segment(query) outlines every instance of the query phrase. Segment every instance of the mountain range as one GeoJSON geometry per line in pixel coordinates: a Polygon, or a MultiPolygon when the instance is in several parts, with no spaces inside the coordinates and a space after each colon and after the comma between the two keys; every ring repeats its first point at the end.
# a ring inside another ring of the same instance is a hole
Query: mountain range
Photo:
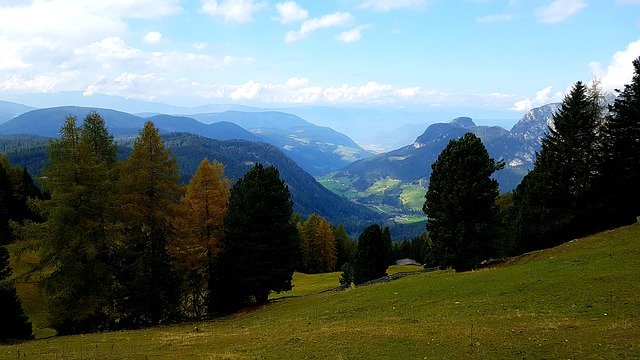
{"type": "Polygon", "coordinates": [[[493,175],[498,181],[502,192],[509,191],[515,188],[527,172],[532,168],[536,153],[540,148],[540,139],[546,132],[552,116],[560,104],[549,104],[530,111],[509,131],[497,126],[477,126],[471,118],[465,117],[454,118],[450,123],[431,124],[411,145],[355,162],[339,170],[321,177],[319,182],[336,193],[373,208],[377,208],[391,215],[395,215],[399,221],[411,222],[424,218],[422,208],[432,164],[449,141],[459,138],[469,131],[480,137],[491,156],[506,163],[505,168],[493,175]]]}
{"type": "MultiPolygon", "coordinates": [[[[375,155],[364,150],[349,137],[330,128],[318,126],[294,114],[239,106],[225,105],[200,107],[205,112],[186,115],[170,115],[151,112],[132,114],[110,109],[70,106],[39,109],[0,101],[0,113],[11,119],[0,124],[0,149],[16,162],[38,171],[46,161],[45,147],[48,138],[57,137],[66,115],[76,116],[79,124],[90,111],[98,111],[105,120],[107,126],[120,145],[119,156],[126,157],[128,146],[148,118],[154,122],[178,159],[183,173],[183,180],[187,181],[203,156],[224,163],[229,177],[236,180],[256,161],[288,169],[280,172],[290,185],[297,211],[303,214],[318,213],[337,223],[363,224],[369,222],[382,222],[392,218],[419,233],[424,216],[421,210],[432,164],[450,140],[458,138],[467,132],[473,132],[482,139],[491,156],[506,163],[505,169],[495,174],[504,192],[513,189],[532,166],[541,141],[559,104],[551,104],[531,110],[509,130],[496,126],[479,126],[469,117],[458,117],[447,123],[425,124],[405,124],[395,132],[387,132],[389,144],[414,132],[414,142],[385,153],[375,155]]],[[[347,111],[321,107],[322,113],[349,116],[347,111]]],[[[313,113],[313,108],[300,108],[299,113],[313,113]]],[[[362,125],[366,119],[358,119],[362,125]]]]}
{"type": "Polygon", "coordinates": [[[77,117],[78,124],[91,111],[98,111],[103,118],[109,130],[116,138],[135,136],[147,120],[152,120],[161,133],[176,132],[185,132],[219,140],[239,139],[269,143],[281,149],[309,173],[315,176],[334,171],[352,162],[373,155],[361,148],[350,138],[329,128],[314,125],[294,115],[278,112],[249,112],[227,111],[220,113],[197,114],[190,116],[180,116],[160,114],[146,114],[142,117],[110,109],[68,106],[32,110],[19,115],[0,125],[0,134],[25,134],[49,137],[57,137],[66,117],[70,115],[77,117]]]}

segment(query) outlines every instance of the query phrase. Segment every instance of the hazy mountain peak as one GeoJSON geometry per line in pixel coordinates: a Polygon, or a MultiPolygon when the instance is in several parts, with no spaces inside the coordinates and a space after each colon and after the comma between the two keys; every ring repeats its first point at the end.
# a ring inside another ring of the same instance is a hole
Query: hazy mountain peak
{"type": "Polygon", "coordinates": [[[457,125],[463,127],[475,127],[476,125],[473,120],[469,117],[456,117],[458,118],[454,118],[451,122],[451,124],[457,125]]]}

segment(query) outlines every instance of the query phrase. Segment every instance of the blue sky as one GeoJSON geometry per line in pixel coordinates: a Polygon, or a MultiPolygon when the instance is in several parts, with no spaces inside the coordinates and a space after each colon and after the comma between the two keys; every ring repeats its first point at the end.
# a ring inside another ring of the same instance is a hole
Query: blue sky
{"type": "Polygon", "coordinates": [[[417,109],[462,108],[519,113],[548,102],[559,101],[573,82],[599,76],[606,91],[624,85],[631,77],[631,60],[640,56],[640,0],[320,0],[278,1],[256,0],[125,0],[103,1],[53,0],[3,0],[0,13],[0,95],[76,91],[90,95],[97,93],[190,106],[212,103],[235,103],[268,107],[316,105],[396,107],[417,109]]]}

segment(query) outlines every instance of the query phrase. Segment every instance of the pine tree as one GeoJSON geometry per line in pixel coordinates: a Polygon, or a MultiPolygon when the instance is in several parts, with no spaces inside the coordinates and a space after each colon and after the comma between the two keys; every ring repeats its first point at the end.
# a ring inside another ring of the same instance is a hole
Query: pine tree
{"type": "Polygon", "coordinates": [[[9,282],[12,272],[9,261],[9,253],[4,246],[0,246],[0,337],[0,341],[12,339],[28,340],[33,338],[32,331],[32,326],[23,310],[21,301],[18,296],[15,287],[9,282]]]}
{"type": "Polygon", "coordinates": [[[44,170],[43,184],[51,195],[51,199],[36,201],[36,205],[46,219],[43,223],[27,222],[20,233],[39,251],[40,262],[38,268],[42,275],[39,284],[49,299],[50,325],[61,334],[95,331],[111,326],[115,318],[112,301],[113,275],[111,264],[111,256],[116,233],[107,215],[107,210],[111,208],[114,179],[114,166],[116,159],[116,148],[112,138],[108,133],[101,117],[96,113],[91,113],[85,119],[82,127],[78,128],[74,117],[68,117],[61,131],[60,139],[51,141],[49,148],[50,165],[44,170]]]}
{"type": "Polygon", "coordinates": [[[281,180],[277,169],[272,166],[266,168],[257,163],[244,177],[238,180],[231,190],[228,212],[225,221],[225,234],[221,253],[218,259],[216,271],[215,306],[221,311],[235,310],[253,299],[258,303],[266,302],[271,291],[279,292],[292,289],[291,281],[296,264],[297,233],[293,218],[291,195],[285,182],[281,180]]]}
{"type": "Polygon", "coordinates": [[[492,174],[503,166],[491,159],[480,139],[470,132],[458,140],[451,140],[433,164],[424,210],[428,217],[427,230],[432,241],[431,251],[429,255],[432,265],[443,267],[452,267],[457,270],[468,270],[474,268],[491,255],[491,247],[492,233],[496,219],[495,201],[498,196],[498,184],[496,180],[491,179],[492,174]]]}
{"type": "Polygon", "coordinates": [[[172,244],[173,257],[176,261],[176,266],[182,270],[184,279],[186,302],[190,304],[190,314],[197,316],[201,315],[206,299],[213,299],[209,291],[213,286],[215,262],[221,250],[221,243],[224,232],[224,218],[226,217],[230,188],[230,181],[223,177],[224,167],[220,162],[210,163],[207,159],[203,159],[187,187],[185,196],[181,203],[181,226],[183,236],[172,244]]]}
{"type": "Polygon", "coordinates": [[[388,265],[388,245],[383,232],[379,225],[375,224],[365,228],[358,238],[357,249],[355,256],[353,270],[353,279],[355,284],[358,285],[387,275],[386,272],[388,265]]]}
{"type": "Polygon", "coordinates": [[[175,157],[171,157],[153,123],[148,121],[133,144],[132,153],[122,165],[119,186],[120,218],[124,228],[124,239],[119,250],[118,278],[120,286],[117,305],[123,326],[135,327],[164,322],[174,319],[178,310],[178,293],[179,283],[168,252],[168,244],[174,241],[177,234],[175,219],[179,217],[179,203],[181,196],[179,181],[180,177],[175,157]]]}
{"type": "Polygon", "coordinates": [[[595,228],[598,217],[594,205],[598,201],[595,189],[598,182],[598,170],[600,158],[598,130],[600,126],[602,113],[597,94],[597,89],[589,90],[582,82],[577,82],[564,100],[559,110],[553,115],[553,126],[547,136],[543,138],[541,151],[537,154],[534,168],[523,180],[514,193],[514,203],[520,235],[525,249],[544,248],[590,232],[595,228]]]}
{"type": "Polygon", "coordinates": [[[614,102],[610,107],[604,132],[604,151],[605,157],[602,170],[603,178],[602,191],[605,195],[605,207],[601,215],[606,217],[608,226],[616,226],[633,222],[636,216],[640,216],[640,57],[633,61],[634,73],[631,82],[620,91],[614,102]]]}

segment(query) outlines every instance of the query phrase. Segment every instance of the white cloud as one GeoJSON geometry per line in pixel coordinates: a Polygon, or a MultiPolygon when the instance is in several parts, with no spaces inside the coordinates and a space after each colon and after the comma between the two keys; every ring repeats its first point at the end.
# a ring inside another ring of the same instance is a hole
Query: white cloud
{"type": "Polygon", "coordinates": [[[630,43],[625,50],[616,52],[613,56],[611,61],[605,70],[603,70],[600,63],[594,62],[590,64],[593,74],[600,78],[602,88],[607,91],[612,91],[615,89],[621,89],[633,79],[634,69],[632,62],[640,56],[640,39],[630,43]]]}
{"type": "Polygon", "coordinates": [[[193,44],[194,48],[198,50],[202,50],[206,48],[209,45],[206,42],[198,41],[193,44]]]}
{"type": "Polygon", "coordinates": [[[540,22],[552,24],[562,22],[571,16],[587,7],[588,5],[586,0],[556,0],[545,6],[540,7],[536,9],[536,17],[540,22]]]}
{"type": "Polygon", "coordinates": [[[230,98],[233,100],[248,100],[255,99],[259,95],[262,85],[252,80],[238,87],[230,93],[230,98]]]}
{"type": "Polygon", "coordinates": [[[193,92],[206,99],[216,99],[220,101],[234,101],[247,100],[256,101],[266,104],[334,104],[338,105],[345,104],[392,104],[409,102],[420,103],[431,103],[433,99],[442,100],[449,95],[434,91],[426,90],[419,87],[397,88],[389,84],[382,84],[372,81],[362,85],[319,86],[310,84],[310,80],[306,78],[300,78],[294,77],[281,84],[275,83],[265,84],[253,80],[240,85],[219,85],[199,83],[194,82],[190,83],[193,92]]]}
{"type": "Polygon", "coordinates": [[[415,7],[423,5],[426,3],[426,0],[366,0],[360,3],[360,8],[376,11],[384,12],[399,8],[415,7]]]}
{"type": "Polygon", "coordinates": [[[33,77],[27,78],[20,75],[14,75],[0,82],[0,89],[14,91],[41,92],[49,92],[57,90],[62,86],[68,86],[74,82],[79,77],[79,73],[75,71],[68,71],[60,73],[41,74],[33,77]]]}
{"type": "Polygon", "coordinates": [[[225,22],[245,23],[253,21],[253,14],[259,11],[266,9],[268,6],[266,2],[256,2],[253,0],[224,0],[220,1],[212,0],[202,0],[202,5],[200,11],[206,14],[216,17],[222,17],[225,22]]]}
{"type": "Polygon", "coordinates": [[[309,84],[309,80],[310,79],[306,78],[293,77],[288,79],[286,83],[287,87],[291,88],[292,89],[298,89],[304,87],[305,87],[309,84]]]}
{"type": "Polygon", "coordinates": [[[305,39],[318,29],[339,26],[343,26],[353,21],[353,17],[350,13],[344,12],[339,12],[322,16],[324,17],[309,19],[303,23],[298,31],[290,31],[285,34],[285,42],[293,42],[305,39]]]}
{"type": "Polygon", "coordinates": [[[292,1],[287,1],[280,3],[276,4],[276,8],[279,14],[279,18],[277,18],[281,23],[286,24],[303,21],[307,19],[309,15],[307,11],[299,6],[296,2],[292,1]]]}
{"type": "Polygon", "coordinates": [[[161,33],[157,31],[150,31],[143,37],[143,41],[146,43],[151,44],[156,44],[161,42],[162,40],[162,33],[161,33]]]}
{"type": "Polygon", "coordinates": [[[336,39],[343,42],[353,42],[358,41],[361,39],[362,35],[362,31],[366,29],[371,27],[371,25],[362,25],[347,31],[345,31],[341,33],[336,36],[336,39]]]}
{"type": "Polygon", "coordinates": [[[553,86],[547,86],[537,92],[534,99],[529,98],[518,101],[514,104],[512,109],[516,111],[527,111],[535,107],[541,106],[549,103],[562,101],[564,94],[563,92],[558,92],[552,93],[553,86]]]}
{"type": "Polygon", "coordinates": [[[485,24],[493,23],[506,22],[510,21],[514,19],[514,15],[512,14],[491,14],[493,15],[489,15],[476,18],[476,22],[481,23],[487,23],[485,24]]]}

